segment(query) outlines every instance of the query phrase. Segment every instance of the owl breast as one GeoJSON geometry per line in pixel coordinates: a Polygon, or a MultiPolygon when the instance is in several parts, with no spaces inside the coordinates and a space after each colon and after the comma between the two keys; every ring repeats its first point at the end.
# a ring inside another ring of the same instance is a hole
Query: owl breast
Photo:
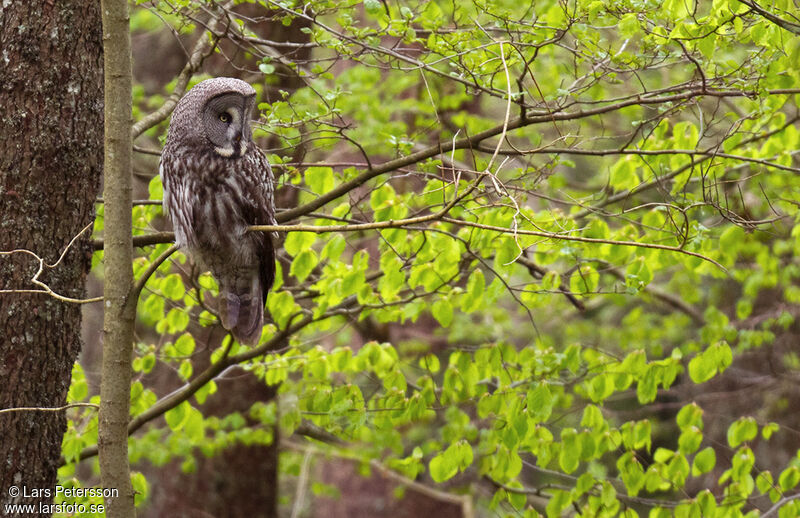
{"type": "Polygon", "coordinates": [[[165,201],[175,228],[177,243],[189,249],[197,259],[214,271],[224,265],[215,263],[250,264],[257,260],[262,245],[258,233],[247,233],[248,227],[254,224],[271,223],[265,214],[264,200],[268,195],[271,200],[271,180],[259,165],[258,157],[252,156],[256,151],[251,150],[243,157],[236,159],[224,159],[210,153],[184,152],[175,149],[172,160],[162,163],[162,177],[165,189],[165,201]],[[184,164],[178,168],[174,164],[184,164]]]}

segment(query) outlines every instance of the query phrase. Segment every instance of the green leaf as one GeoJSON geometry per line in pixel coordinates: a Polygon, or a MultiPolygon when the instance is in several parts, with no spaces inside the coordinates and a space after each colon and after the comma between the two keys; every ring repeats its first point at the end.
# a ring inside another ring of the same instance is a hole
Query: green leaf
{"type": "Polygon", "coordinates": [[[134,503],[137,508],[146,501],[149,495],[149,485],[144,475],[139,472],[132,471],[130,474],[130,479],[134,494],[134,503]]]}
{"type": "Polygon", "coordinates": [[[333,171],[331,167],[308,167],[304,174],[305,181],[308,186],[313,192],[321,195],[325,194],[333,189],[335,185],[333,171]]]}
{"type": "Polygon", "coordinates": [[[604,220],[600,219],[593,219],[590,223],[586,228],[583,233],[584,237],[598,239],[608,239],[610,235],[608,224],[604,220]]]}
{"type": "Polygon", "coordinates": [[[297,306],[292,295],[287,291],[281,291],[276,293],[270,293],[267,298],[267,303],[269,312],[277,325],[282,328],[288,323],[289,318],[295,311],[297,306]]]}
{"type": "Polygon", "coordinates": [[[564,472],[569,474],[573,472],[578,468],[579,464],[581,450],[579,446],[578,436],[575,430],[571,428],[566,428],[561,430],[561,448],[559,454],[559,465],[564,472]]]}
{"type": "Polygon", "coordinates": [[[617,462],[617,466],[624,484],[628,492],[629,496],[636,496],[645,484],[645,475],[641,465],[635,457],[632,452],[628,451],[619,458],[617,462]]]}
{"type": "Polygon", "coordinates": [[[645,404],[654,401],[657,395],[657,392],[659,380],[659,370],[652,366],[647,368],[642,376],[641,376],[637,385],[637,396],[638,400],[641,404],[645,404]]]}
{"type": "Polygon", "coordinates": [[[796,466],[790,466],[781,473],[778,480],[781,491],[785,491],[784,492],[792,490],[800,481],[800,469],[796,466]]]}
{"type": "Polygon", "coordinates": [[[684,406],[678,413],[676,419],[678,426],[682,430],[692,427],[695,427],[702,431],[703,427],[703,420],[702,422],[703,411],[695,402],[684,406]]]}
{"type": "Polygon", "coordinates": [[[149,199],[152,200],[163,200],[163,185],[161,179],[159,175],[155,175],[150,181],[148,185],[149,199]]]}
{"type": "Polygon", "coordinates": [[[779,429],[779,425],[774,422],[770,422],[762,428],[762,436],[765,440],[769,440],[774,432],[777,432],[779,429]]]}
{"type": "Polygon", "coordinates": [[[393,188],[387,183],[373,190],[370,196],[370,205],[373,210],[377,210],[386,207],[395,202],[396,194],[393,188]]]}
{"type": "Polygon", "coordinates": [[[181,300],[185,294],[185,290],[183,282],[179,275],[173,273],[165,277],[161,283],[161,290],[163,294],[172,300],[181,300]]]}
{"type": "Polygon", "coordinates": [[[189,412],[191,407],[187,401],[185,401],[175,407],[165,412],[165,420],[172,431],[176,431],[181,429],[187,421],[189,412]]]}
{"type": "Polygon", "coordinates": [[[618,25],[618,29],[620,33],[624,38],[628,38],[632,37],[635,33],[639,31],[640,27],[637,17],[636,13],[628,13],[623,16],[618,25]]]}
{"type": "Polygon", "coordinates": [[[210,380],[210,381],[201,387],[194,395],[195,398],[200,405],[204,404],[208,396],[214,394],[217,390],[217,386],[214,380],[210,380]]]}
{"type": "Polygon", "coordinates": [[[770,471],[765,470],[760,472],[759,472],[755,479],[756,486],[761,494],[769,493],[774,487],[774,483],[772,475],[770,471]]]}
{"type": "Polygon", "coordinates": [[[546,513],[548,518],[558,518],[562,516],[562,511],[568,507],[572,501],[569,492],[557,489],[552,491],[552,495],[549,500],[546,507],[546,513]]]}
{"type": "Polygon", "coordinates": [[[88,383],[81,365],[77,362],[74,362],[72,369],[72,378],[67,397],[67,402],[69,403],[83,401],[88,395],[88,383]]]}
{"type": "Polygon", "coordinates": [[[618,160],[611,168],[609,182],[610,186],[615,190],[620,191],[630,190],[635,188],[640,184],[640,180],[636,173],[634,161],[628,155],[618,160]]]}
{"type": "Polygon", "coordinates": [[[294,257],[304,250],[309,250],[316,240],[316,234],[309,232],[290,232],[287,236],[285,241],[283,247],[288,254],[294,257]]]}
{"type": "Polygon", "coordinates": [[[689,364],[689,373],[690,377],[694,383],[702,383],[712,378],[716,372],[715,366],[707,359],[701,355],[699,355],[692,359],[689,364]]]}
{"type": "Polygon", "coordinates": [[[419,359],[419,366],[424,369],[429,371],[434,374],[440,371],[440,362],[437,356],[432,354],[428,354],[423,357],[419,359]]]}
{"type": "Polygon", "coordinates": [[[183,428],[188,437],[194,441],[199,442],[204,438],[205,432],[205,423],[201,413],[196,409],[190,406],[184,423],[183,428]]]}
{"type": "Polygon", "coordinates": [[[291,264],[290,271],[290,275],[294,276],[299,282],[303,282],[310,274],[319,262],[316,253],[310,249],[306,249],[296,255],[291,264]]]}
{"type": "Polygon", "coordinates": [[[438,483],[444,482],[457,474],[458,470],[458,460],[454,451],[449,448],[448,449],[432,458],[429,464],[429,472],[433,480],[438,483]]]}
{"type": "Polygon", "coordinates": [[[184,333],[175,341],[174,346],[178,356],[187,357],[191,356],[194,351],[195,347],[195,341],[191,334],[187,333],[184,333]]]}
{"type": "Polygon", "coordinates": [[[606,422],[599,407],[590,404],[585,407],[580,425],[595,430],[600,430],[606,426],[606,422]]]}
{"type": "Polygon", "coordinates": [[[730,425],[727,432],[727,438],[729,445],[733,448],[738,447],[741,443],[749,441],[754,439],[758,432],[758,426],[756,420],[750,416],[745,418],[741,418],[730,425]]]}
{"type": "Polygon", "coordinates": [[[364,3],[365,11],[370,14],[374,15],[382,13],[383,9],[380,0],[364,0],[363,5],[364,3]]]}
{"type": "Polygon", "coordinates": [[[544,422],[550,417],[554,403],[554,399],[547,385],[543,383],[538,383],[534,389],[528,391],[526,399],[526,403],[527,413],[538,422],[544,422]]]}
{"type": "Polygon", "coordinates": [[[469,313],[481,307],[485,290],[485,279],[483,273],[480,269],[475,269],[468,279],[465,292],[461,299],[461,308],[465,313],[469,313]]]}
{"type": "Polygon", "coordinates": [[[324,260],[326,259],[332,262],[338,261],[346,247],[346,242],[344,238],[341,234],[333,234],[328,240],[321,252],[320,257],[324,260]]]}
{"type": "Polygon", "coordinates": [[[437,321],[444,327],[449,327],[453,319],[453,307],[448,299],[441,298],[432,303],[431,310],[432,314],[437,321]]]}
{"type": "Polygon", "coordinates": [[[573,273],[570,279],[570,290],[575,293],[589,293],[596,292],[599,284],[599,273],[591,266],[587,265],[580,268],[577,272],[573,273]]]}
{"type": "Polygon", "coordinates": [[[542,281],[542,289],[549,291],[553,291],[557,290],[560,286],[561,281],[560,274],[556,271],[550,270],[543,276],[542,281]]]}
{"type": "Polygon", "coordinates": [[[692,475],[695,477],[704,473],[707,473],[712,470],[717,462],[717,455],[712,447],[709,446],[699,451],[692,461],[692,475]]]}

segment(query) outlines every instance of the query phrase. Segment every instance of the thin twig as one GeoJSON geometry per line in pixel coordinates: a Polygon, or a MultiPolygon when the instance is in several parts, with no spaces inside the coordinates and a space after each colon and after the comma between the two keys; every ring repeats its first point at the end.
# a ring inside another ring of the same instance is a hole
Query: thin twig
{"type": "Polygon", "coordinates": [[[88,407],[96,409],[99,409],[99,405],[91,403],[72,403],[58,407],[17,407],[0,409],[0,414],[19,412],[58,412],[72,408],[83,407],[88,407]]]}

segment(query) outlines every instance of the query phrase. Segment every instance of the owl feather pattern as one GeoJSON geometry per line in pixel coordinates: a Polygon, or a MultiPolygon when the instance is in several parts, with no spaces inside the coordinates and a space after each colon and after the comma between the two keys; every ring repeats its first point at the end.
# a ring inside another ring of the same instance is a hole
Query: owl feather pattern
{"type": "Polygon", "coordinates": [[[261,232],[248,232],[248,226],[260,224],[274,225],[273,177],[269,163],[252,141],[249,120],[255,104],[255,91],[247,82],[231,78],[217,78],[200,82],[180,100],[172,116],[159,168],[164,190],[164,207],[173,224],[177,244],[188,252],[195,262],[208,269],[216,279],[219,286],[218,312],[223,325],[241,343],[252,345],[257,343],[261,335],[266,297],[275,277],[275,256],[271,234],[261,232]]]}

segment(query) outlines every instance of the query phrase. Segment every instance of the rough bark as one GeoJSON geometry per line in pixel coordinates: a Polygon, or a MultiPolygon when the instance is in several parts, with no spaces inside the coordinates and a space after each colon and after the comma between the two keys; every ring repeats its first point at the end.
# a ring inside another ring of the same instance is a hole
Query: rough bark
{"type": "Polygon", "coordinates": [[[133,291],[132,253],[131,132],[132,121],[130,32],[127,0],[101,0],[102,11],[105,91],[104,176],[105,225],[104,230],[104,297],[103,352],[98,445],[102,487],[119,489],[119,498],[105,498],[108,517],[135,517],[134,498],[130,478],[127,442],[130,407],[130,393],[133,333],[136,303],[133,291]]]}
{"type": "MultiPolygon", "coordinates": [[[[102,153],[102,57],[99,4],[93,0],[62,2],[31,0],[23,2],[3,2],[0,8],[0,216],[0,252],[25,248],[52,266],[71,240],[94,219],[94,203],[99,187],[102,153]]],[[[59,407],[65,404],[73,364],[80,350],[81,307],[40,293],[0,293],[0,408],[37,407],[59,407]]],[[[51,498],[33,499],[13,498],[9,487],[54,488],[66,421],[63,412],[19,411],[0,414],[0,503],[25,502],[48,504],[51,498]]],[[[45,267],[40,279],[56,292],[67,297],[82,298],[92,252],[87,231],[55,267],[45,267]]],[[[0,290],[41,290],[30,282],[40,264],[35,257],[24,252],[0,256],[0,290]]]]}

